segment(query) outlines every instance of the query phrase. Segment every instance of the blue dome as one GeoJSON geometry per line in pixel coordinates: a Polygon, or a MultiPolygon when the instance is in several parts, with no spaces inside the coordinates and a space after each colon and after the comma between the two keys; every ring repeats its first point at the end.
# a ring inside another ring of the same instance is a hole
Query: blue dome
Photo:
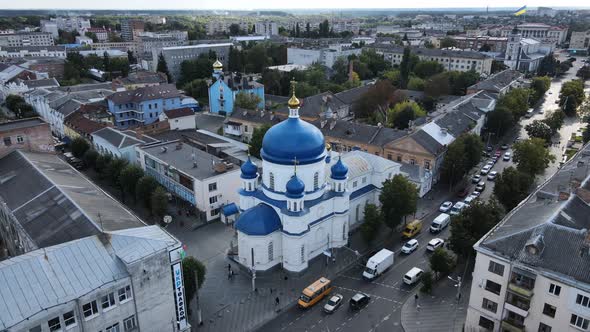
{"type": "Polygon", "coordinates": [[[277,164],[292,165],[296,159],[299,164],[308,164],[323,160],[325,149],[325,143],[323,133],[316,127],[298,118],[294,117],[283,121],[269,129],[264,137],[261,151],[261,155],[264,160],[277,164]]]}
{"type": "Polygon", "coordinates": [[[236,222],[236,229],[248,235],[267,235],[281,228],[281,222],[280,218],[274,209],[268,205],[263,203],[261,203],[256,206],[246,211],[239,216],[236,222]]]}
{"type": "Polygon", "coordinates": [[[257,177],[258,168],[257,167],[251,160],[249,156],[248,159],[241,167],[241,177],[244,179],[253,179],[257,177]]]}
{"type": "Polygon", "coordinates": [[[286,193],[287,197],[292,198],[299,198],[303,197],[303,193],[305,189],[305,186],[302,180],[297,177],[297,175],[293,175],[286,185],[286,193]]]}
{"type": "Polygon", "coordinates": [[[331,178],[337,180],[345,180],[347,175],[348,169],[348,168],[342,161],[340,157],[339,157],[338,161],[331,167],[331,178]]]}

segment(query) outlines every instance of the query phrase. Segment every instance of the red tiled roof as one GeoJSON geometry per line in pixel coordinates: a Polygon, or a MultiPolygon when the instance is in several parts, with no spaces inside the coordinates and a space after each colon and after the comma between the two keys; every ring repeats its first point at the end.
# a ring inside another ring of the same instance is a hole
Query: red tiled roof
{"type": "Polygon", "coordinates": [[[166,111],[165,112],[166,116],[170,119],[194,115],[194,111],[187,107],[183,107],[185,108],[174,109],[166,111]]]}
{"type": "Polygon", "coordinates": [[[85,135],[89,135],[101,129],[106,127],[106,124],[94,121],[84,117],[80,112],[76,112],[69,116],[68,116],[64,122],[69,127],[80,134],[85,135]]]}

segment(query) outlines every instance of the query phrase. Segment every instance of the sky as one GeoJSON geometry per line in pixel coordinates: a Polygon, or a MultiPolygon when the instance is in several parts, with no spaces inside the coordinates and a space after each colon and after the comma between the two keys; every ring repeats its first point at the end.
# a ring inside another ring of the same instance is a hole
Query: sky
{"type": "Polygon", "coordinates": [[[133,9],[137,10],[148,9],[202,9],[206,10],[215,9],[247,10],[254,9],[312,9],[317,8],[337,10],[351,8],[469,8],[501,7],[516,8],[526,5],[530,7],[544,6],[551,7],[573,7],[590,6],[588,0],[537,0],[530,2],[507,0],[428,0],[406,1],[378,0],[320,0],[295,0],[287,1],[265,0],[134,0],[104,0],[96,1],[52,0],[0,0],[0,8],[5,9],[133,9]]]}

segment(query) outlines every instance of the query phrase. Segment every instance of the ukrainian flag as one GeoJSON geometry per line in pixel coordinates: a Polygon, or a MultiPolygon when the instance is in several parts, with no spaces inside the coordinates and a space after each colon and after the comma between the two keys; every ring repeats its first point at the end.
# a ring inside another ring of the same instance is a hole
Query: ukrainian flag
{"type": "Polygon", "coordinates": [[[519,16],[526,13],[526,5],[522,7],[515,11],[514,16],[519,16]]]}

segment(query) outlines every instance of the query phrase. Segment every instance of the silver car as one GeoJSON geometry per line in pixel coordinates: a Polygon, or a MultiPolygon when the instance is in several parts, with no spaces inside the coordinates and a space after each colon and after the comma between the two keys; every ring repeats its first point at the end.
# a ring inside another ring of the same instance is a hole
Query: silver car
{"type": "Polygon", "coordinates": [[[343,301],[343,295],[339,294],[334,294],[336,295],[331,296],[327,303],[324,305],[323,309],[326,313],[330,314],[336,311],[343,301]]]}

